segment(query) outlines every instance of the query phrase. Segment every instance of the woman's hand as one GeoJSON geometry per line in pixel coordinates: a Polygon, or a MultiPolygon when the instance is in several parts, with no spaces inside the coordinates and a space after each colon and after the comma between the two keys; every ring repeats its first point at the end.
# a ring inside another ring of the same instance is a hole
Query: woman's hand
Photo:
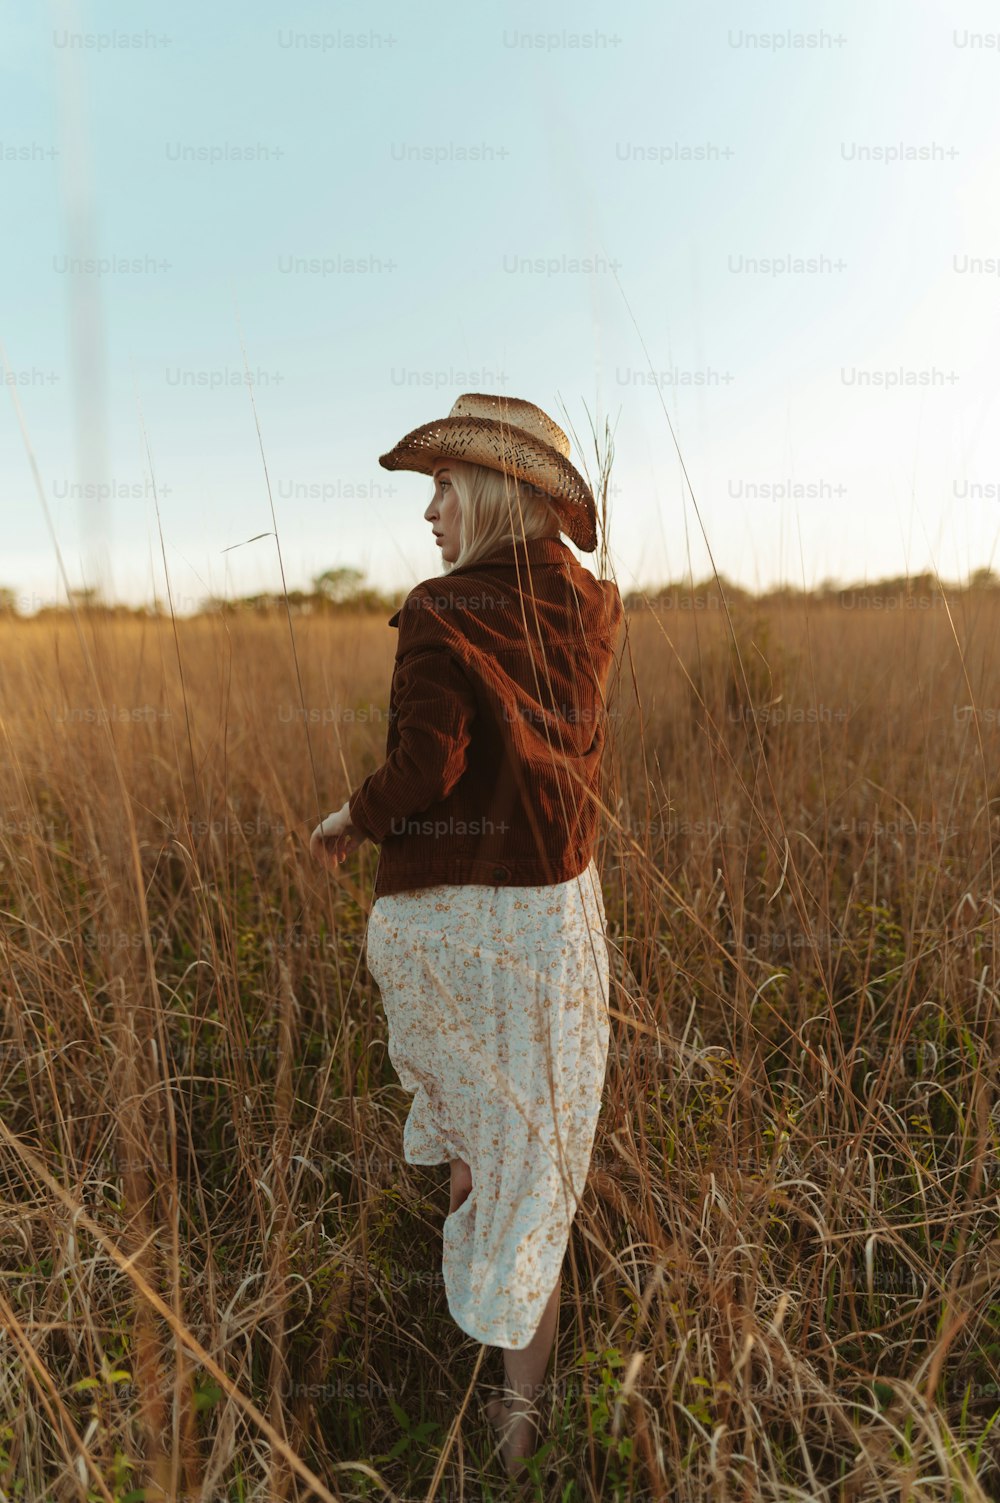
{"type": "Polygon", "coordinates": [[[334,868],[362,844],[365,838],[350,822],[349,801],[340,810],[327,816],[313,831],[310,840],[310,854],[330,869],[334,868]]]}

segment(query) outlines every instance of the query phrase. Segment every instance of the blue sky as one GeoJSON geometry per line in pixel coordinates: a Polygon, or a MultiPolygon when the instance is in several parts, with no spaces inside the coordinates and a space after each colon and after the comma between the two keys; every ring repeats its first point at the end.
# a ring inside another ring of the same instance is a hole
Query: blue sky
{"type": "MultiPolygon", "coordinates": [[[[591,446],[587,411],[616,430],[610,554],[622,590],[717,569],[750,589],[937,569],[948,580],[999,562],[1000,456],[997,439],[1000,20],[987,4],[732,4],[510,5],[148,5],[65,3],[2,13],[0,162],[3,214],[0,339],[71,586],[102,580],[118,599],[166,598],[148,444],[175,606],[280,585],[274,537],[235,547],[273,525],[240,347],[245,342],[289,587],[344,564],[400,594],[440,567],[423,512],[431,490],[426,477],[382,470],[377,458],[410,429],[445,414],[462,391],[500,391],[536,402],[591,446]],[[708,542],[683,477],[664,409],[673,424],[708,542]]],[[[62,594],[60,571],[9,389],[0,393],[0,492],[7,524],[0,583],[20,592],[24,610],[62,594]]]]}

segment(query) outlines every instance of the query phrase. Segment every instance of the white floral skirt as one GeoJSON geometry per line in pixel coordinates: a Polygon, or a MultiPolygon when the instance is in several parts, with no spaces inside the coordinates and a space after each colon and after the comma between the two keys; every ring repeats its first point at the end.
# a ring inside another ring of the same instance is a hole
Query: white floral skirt
{"type": "Polygon", "coordinates": [[[564,883],[540,886],[439,885],[378,898],[370,911],[365,957],[387,1013],[389,1057],[404,1089],[415,1093],[403,1131],[405,1160],[426,1166],[460,1158],[471,1166],[472,1194],[444,1221],[442,1271],[449,1310],[462,1330],[483,1343],[517,1350],[529,1345],[559,1274],[589,1167],[605,1078],[609,1037],[609,970],[604,902],[594,861],[582,874],[564,883]]]}

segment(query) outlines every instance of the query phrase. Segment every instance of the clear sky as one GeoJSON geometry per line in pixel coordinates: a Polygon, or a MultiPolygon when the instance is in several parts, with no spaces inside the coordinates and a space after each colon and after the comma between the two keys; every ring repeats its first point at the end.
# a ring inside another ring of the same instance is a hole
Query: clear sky
{"type": "MultiPolygon", "coordinates": [[[[0,10],[0,339],[71,586],[100,581],[120,600],[166,598],[152,475],[158,489],[163,551],[179,611],[205,596],[280,587],[275,541],[271,513],[240,346],[244,339],[289,587],[304,586],[322,569],[351,565],[400,594],[441,567],[423,512],[432,486],[424,476],[381,470],[377,458],[413,427],[445,415],[462,391],[502,392],[536,402],[592,449],[587,411],[616,430],[610,549],[622,591],[712,569],[752,589],[936,569],[948,580],[996,564],[1000,522],[1000,15],[991,4],[848,0],[835,4],[654,3],[342,4],[61,3],[0,10]],[[682,472],[666,413],[673,424],[708,543],[682,472]]],[[[56,554],[9,389],[0,393],[0,489],[5,527],[0,583],[18,590],[24,610],[63,595],[56,554]]]]}

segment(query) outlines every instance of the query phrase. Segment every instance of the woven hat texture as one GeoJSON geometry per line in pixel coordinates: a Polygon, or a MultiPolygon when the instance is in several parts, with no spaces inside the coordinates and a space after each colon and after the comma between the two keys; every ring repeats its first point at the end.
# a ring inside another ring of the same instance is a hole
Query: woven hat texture
{"type": "Polygon", "coordinates": [[[422,425],[404,436],[389,452],[381,456],[379,462],[387,470],[410,470],[430,475],[439,459],[454,458],[496,469],[537,487],[551,499],[563,530],[583,552],[597,549],[596,508],[591,490],[570,459],[570,443],[564,431],[541,409],[528,401],[499,395],[470,393],[459,396],[447,417],[422,425]]]}

